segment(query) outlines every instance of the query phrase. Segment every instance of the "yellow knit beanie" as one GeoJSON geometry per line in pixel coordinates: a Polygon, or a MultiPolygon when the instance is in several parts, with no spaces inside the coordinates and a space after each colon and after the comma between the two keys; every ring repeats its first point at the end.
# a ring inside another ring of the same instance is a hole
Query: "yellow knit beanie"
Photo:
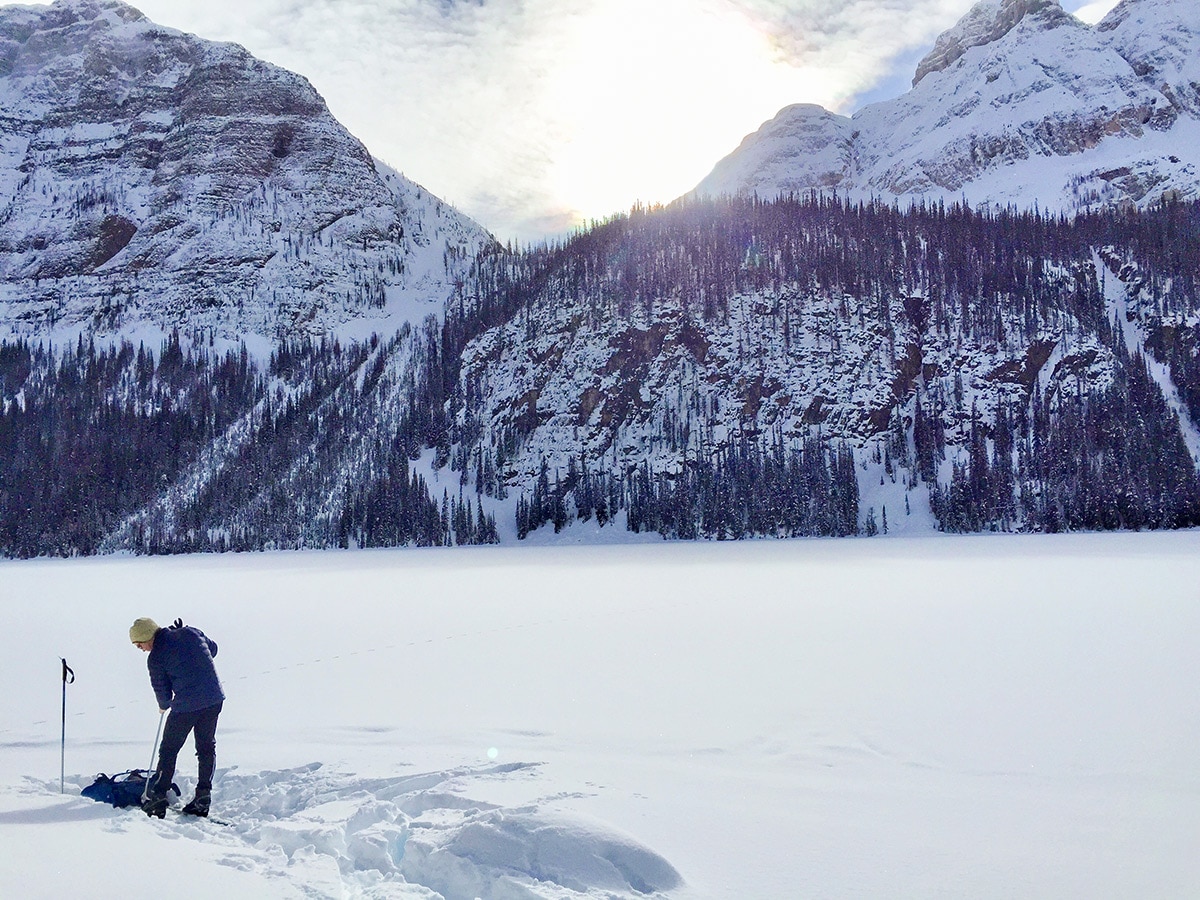
{"type": "Polygon", "coordinates": [[[131,642],[136,643],[144,642],[152,640],[159,629],[159,627],[153,619],[147,617],[143,617],[135,620],[129,631],[131,642]]]}

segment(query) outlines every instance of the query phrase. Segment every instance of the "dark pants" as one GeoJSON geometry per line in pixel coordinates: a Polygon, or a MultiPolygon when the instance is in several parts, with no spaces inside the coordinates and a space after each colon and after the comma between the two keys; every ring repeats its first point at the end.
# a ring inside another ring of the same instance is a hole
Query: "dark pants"
{"type": "Polygon", "coordinates": [[[218,720],[223,704],[219,703],[197,711],[185,712],[170,711],[165,724],[160,747],[157,770],[154,780],[154,790],[165,794],[169,789],[174,777],[177,757],[189,733],[194,732],[194,740],[198,762],[197,791],[211,791],[215,767],[216,749],[215,734],[218,720]]]}

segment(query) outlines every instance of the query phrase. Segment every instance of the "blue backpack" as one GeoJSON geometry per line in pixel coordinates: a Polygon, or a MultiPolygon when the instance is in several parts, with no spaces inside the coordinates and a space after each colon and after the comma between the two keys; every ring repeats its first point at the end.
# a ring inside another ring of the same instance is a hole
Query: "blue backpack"
{"type": "MultiPolygon", "coordinates": [[[[146,789],[147,779],[153,774],[147,770],[133,769],[112,776],[102,773],[97,776],[93,783],[82,789],[81,795],[102,802],[106,802],[117,808],[123,808],[131,806],[140,806],[146,789]]],[[[178,796],[181,790],[172,782],[171,788],[178,796]]]]}

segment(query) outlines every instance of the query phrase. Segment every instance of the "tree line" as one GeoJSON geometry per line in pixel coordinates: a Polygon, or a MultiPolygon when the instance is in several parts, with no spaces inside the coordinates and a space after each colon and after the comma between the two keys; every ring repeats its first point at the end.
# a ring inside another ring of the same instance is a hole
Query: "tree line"
{"type": "MultiPolygon", "coordinates": [[[[457,367],[464,349],[490,330],[489,354],[503,354],[508,340],[531,344],[569,319],[572,328],[614,334],[631,325],[653,332],[657,311],[680,312],[700,335],[733,321],[735,306],[760,297],[771,310],[744,339],[747,347],[786,346],[816,331],[836,360],[846,323],[866,323],[890,348],[889,364],[899,374],[904,346],[998,347],[1015,355],[1038,346],[1095,344],[1112,367],[1111,384],[1100,387],[1063,377],[1076,388],[1043,397],[1034,367],[995,389],[996,405],[979,410],[959,371],[910,372],[885,421],[894,423],[903,439],[886,441],[895,459],[928,486],[938,526],[948,530],[1178,527],[1200,523],[1195,507],[1196,475],[1174,416],[1141,359],[1127,355],[1110,321],[1101,285],[1118,277],[1146,339],[1145,351],[1165,365],[1194,421],[1200,422],[1200,204],[1172,202],[1146,210],[1100,210],[1073,217],[1003,209],[981,212],[956,204],[853,203],[815,195],[688,201],[661,208],[635,208],[557,243],[479,258],[473,280],[447,312],[442,335],[445,368],[435,376],[451,393],[448,443],[458,448],[456,464],[489,494],[514,488],[500,474],[527,447],[540,423],[530,409],[515,409],[494,420],[475,371],[465,376],[457,367]],[[813,318],[813,298],[834,298],[832,319],[813,318]]],[[[661,471],[611,464],[602,474],[541,476],[519,486],[518,531],[523,534],[550,521],[559,527],[590,504],[576,497],[578,479],[605,481],[606,511],[627,510],[629,527],[683,537],[728,533],[695,505],[689,522],[666,510],[682,509],[696,484],[739,482],[722,488],[731,497],[754,495],[739,485],[746,472],[766,472],[776,449],[703,446],[712,413],[693,400],[666,415],[656,440],[674,456],[661,471]],[[749,453],[757,462],[747,467],[727,464],[749,453]]],[[[754,508],[778,508],[804,491],[775,481],[770,491],[780,500],[754,508]]],[[[749,517],[747,534],[773,534],[793,527],[749,517]]],[[[847,435],[826,434],[826,454],[847,435]]],[[[855,526],[871,530],[870,515],[855,526]]]]}
{"type": "Polygon", "coordinates": [[[936,520],[946,530],[1185,527],[1200,524],[1195,468],[1145,359],[1126,353],[1098,284],[1120,275],[1152,358],[1164,364],[1194,420],[1200,422],[1200,204],[1172,203],[1144,211],[1104,210],[1072,217],[934,204],[905,208],[814,195],[686,202],[616,216],[563,240],[518,251],[489,247],[441,316],[359,344],[314,337],[285,340],[265,362],[238,348],[219,353],[176,333],[154,348],[81,339],[60,347],[26,340],[0,342],[0,553],[10,556],[88,553],[123,548],[155,553],[300,547],[442,545],[496,541],[499,531],[482,498],[512,499],[518,533],[590,519],[681,539],[870,532],[874,516],[862,514],[855,460],[875,447],[885,465],[928,487],[936,520]],[[1025,348],[1053,332],[1066,341],[1095,344],[1113,369],[1104,386],[1068,380],[1051,395],[1018,380],[995,392],[996,403],[979,409],[955,371],[919,372],[898,387],[876,430],[853,436],[826,425],[800,436],[749,426],[718,442],[712,438],[714,407],[692,396],[658,422],[656,463],[579,455],[560,472],[545,466],[526,481],[514,469],[539,424],[531,406],[494,413],[478,369],[464,375],[463,356],[490,330],[531,344],[564,309],[581,332],[649,322],[664,305],[680,310],[699,336],[736,320],[740,303],[769,297],[746,347],[799,342],[811,331],[836,354],[844,323],[865,323],[899,366],[906,341],[1025,348]],[[814,316],[814,298],[825,298],[831,319],[814,316]]]}

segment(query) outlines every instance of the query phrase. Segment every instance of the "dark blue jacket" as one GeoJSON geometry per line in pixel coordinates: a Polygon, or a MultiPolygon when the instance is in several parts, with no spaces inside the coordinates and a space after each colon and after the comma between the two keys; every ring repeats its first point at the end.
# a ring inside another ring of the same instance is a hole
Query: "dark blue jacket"
{"type": "Polygon", "coordinates": [[[225,698],[213,661],[218,649],[216,643],[195,627],[187,626],[179,628],[161,628],[155,633],[153,645],[147,660],[150,678],[160,709],[170,709],[176,712],[192,712],[215,705],[225,698]]]}

